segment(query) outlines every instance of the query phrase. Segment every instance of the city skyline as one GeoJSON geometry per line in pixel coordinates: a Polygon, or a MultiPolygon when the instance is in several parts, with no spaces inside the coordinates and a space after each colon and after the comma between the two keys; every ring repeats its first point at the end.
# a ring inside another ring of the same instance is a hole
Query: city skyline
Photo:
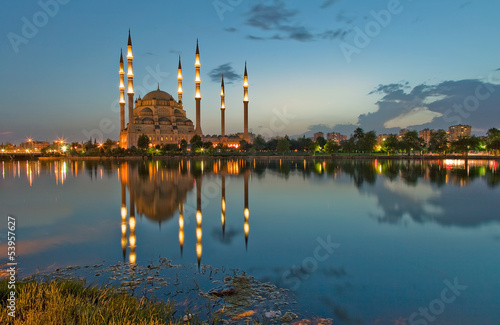
{"type": "Polygon", "coordinates": [[[292,136],[306,133],[335,131],[348,135],[358,126],[381,133],[391,133],[400,128],[437,129],[456,124],[472,124],[473,134],[484,134],[489,127],[499,127],[500,82],[499,42],[493,42],[495,26],[500,25],[494,14],[500,5],[475,1],[452,2],[412,1],[377,1],[369,3],[328,0],[303,3],[296,1],[197,1],[193,4],[151,1],[120,6],[117,0],[103,4],[95,1],[43,0],[28,4],[6,3],[1,14],[4,36],[0,45],[4,59],[1,64],[4,75],[0,83],[4,91],[0,129],[0,142],[21,143],[27,138],[52,141],[61,137],[71,141],[83,141],[96,130],[102,132],[104,138],[118,139],[120,126],[117,84],[119,50],[126,42],[126,33],[130,27],[134,41],[135,98],[159,87],[172,95],[176,95],[178,55],[182,56],[184,81],[184,104],[189,118],[195,118],[194,52],[197,38],[200,42],[202,91],[201,117],[204,134],[220,134],[220,74],[224,74],[226,98],[226,134],[243,132],[243,71],[245,59],[248,63],[250,88],[249,132],[292,136]]]}

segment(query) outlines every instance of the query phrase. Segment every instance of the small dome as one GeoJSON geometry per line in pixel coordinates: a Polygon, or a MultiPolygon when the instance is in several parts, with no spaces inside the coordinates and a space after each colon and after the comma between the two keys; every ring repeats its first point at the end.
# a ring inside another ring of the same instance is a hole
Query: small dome
{"type": "Polygon", "coordinates": [[[159,100],[164,100],[168,101],[173,100],[175,99],[168,93],[160,90],[156,90],[150,92],[143,97],[142,100],[150,100],[154,99],[159,100]]]}

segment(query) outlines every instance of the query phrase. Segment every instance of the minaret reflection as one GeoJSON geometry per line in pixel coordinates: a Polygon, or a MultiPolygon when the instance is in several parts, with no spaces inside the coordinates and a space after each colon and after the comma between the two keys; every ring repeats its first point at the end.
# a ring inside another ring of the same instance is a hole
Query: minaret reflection
{"type": "Polygon", "coordinates": [[[130,190],[130,217],[129,221],[130,233],[129,237],[130,249],[129,261],[131,264],[135,264],[136,260],[136,251],[135,253],[136,243],[135,228],[136,224],[135,215],[135,200],[130,190]]]}
{"type": "Polygon", "coordinates": [[[183,255],[184,235],[184,203],[182,202],[180,203],[179,204],[179,240],[181,256],[183,255]]]}
{"type": "Polygon", "coordinates": [[[127,223],[126,219],[127,215],[126,200],[126,187],[124,182],[122,180],[121,185],[121,196],[122,200],[121,213],[121,232],[122,236],[121,239],[121,243],[123,256],[123,260],[125,263],[126,255],[126,248],[127,242],[128,242],[126,237],[127,227],[127,223]]]}
{"type": "Polygon", "coordinates": [[[225,236],[225,232],[226,214],[226,208],[225,189],[225,176],[224,172],[221,172],[221,217],[222,229],[223,239],[225,236]]]}
{"type": "Polygon", "coordinates": [[[202,222],[201,199],[201,175],[200,177],[196,179],[196,187],[197,201],[196,222],[197,222],[196,235],[197,240],[196,247],[197,260],[198,264],[198,268],[200,268],[201,263],[202,251],[202,226],[201,228],[202,222]]]}
{"type": "Polygon", "coordinates": [[[250,170],[246,170],[244,173],[244,224],[245,242],[245,246],[247,250],[248,248],[249,224],[249,213],[250,215],[249,208],[248,187],[248,183],[250,174],[250,170]]]}

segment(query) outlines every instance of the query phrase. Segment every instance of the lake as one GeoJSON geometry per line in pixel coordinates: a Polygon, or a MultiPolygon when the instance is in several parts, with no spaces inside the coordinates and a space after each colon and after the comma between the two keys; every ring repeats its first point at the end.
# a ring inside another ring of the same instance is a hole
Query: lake
{"type": "Polygon", "coordinates": [[[331,318],[335,324],[500,324],[500,170],[498,161],[478,160],[302,160],[272,159],[254,159],[138,161],[1,161],[0,204],[3,220],[0,226],[0,249],[6,258],[7,216],[16,217],[16,251],[21,276],[50,271],[72,265],[112,264],[122,262],[146,266],[160,256],[196,270],[206,265],[242,270],[260,280],[290,290],[297,302],[295,309],[304,315],[331,318]]]}

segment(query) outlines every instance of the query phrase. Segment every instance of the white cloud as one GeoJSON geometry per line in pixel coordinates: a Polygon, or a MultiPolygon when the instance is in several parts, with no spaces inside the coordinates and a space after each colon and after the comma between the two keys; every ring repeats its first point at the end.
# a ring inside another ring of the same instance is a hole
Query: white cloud
{"type": "Polygon", "coordinates": [[[426,108],[428,107],[420,106],[422,107],[417,107],[390,120],[384,123],[384,128],[405,128],[411,126],[422,125],[431,122],[434,118],[443,116],[441,113],[431,111],[426,108]]]}

